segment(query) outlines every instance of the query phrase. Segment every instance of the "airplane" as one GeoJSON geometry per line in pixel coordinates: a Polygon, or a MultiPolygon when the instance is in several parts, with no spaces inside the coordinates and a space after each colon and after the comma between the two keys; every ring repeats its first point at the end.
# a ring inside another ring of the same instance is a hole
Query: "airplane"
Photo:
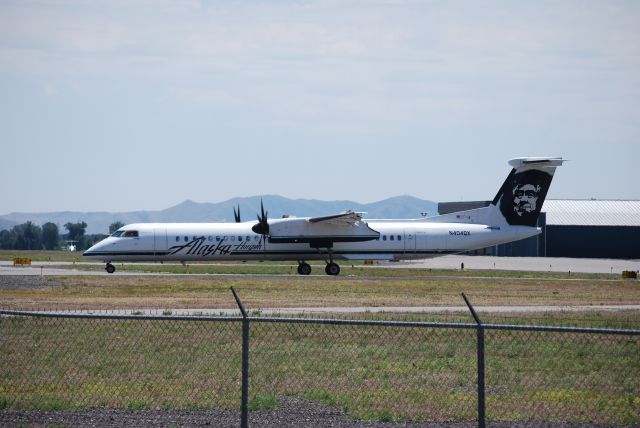
{"type": "Polygon", "coordinates": [[[124,226],[83,253],[83,257],[105,261],[107,273],[112,273],[116,270],[112,262],[151,261],[245,261],[253,260],[298,261],[297,271],[301,275],[310,275],[312,268],[306,261],[323,260],[326,264],[325,271],[326,275],[338,275],[341,269],[335,260],[388,260],[423,259],[473,250],[524,239],[542,233],[536,224],[555,171],[565,161],[560,157],[528,157],[509,160],[512,169],[490,204],[486,207],[419,219],[398,219],[364,220],[363,213],[350,211],[319,217],[269,219],[262,204],[256,221],[240,222],[240,212],[234,209],[235,223],[138,223],[124,226]]]}

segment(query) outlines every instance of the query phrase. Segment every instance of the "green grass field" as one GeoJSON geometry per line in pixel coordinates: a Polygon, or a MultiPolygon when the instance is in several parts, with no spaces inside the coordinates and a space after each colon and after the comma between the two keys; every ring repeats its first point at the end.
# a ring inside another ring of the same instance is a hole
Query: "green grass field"
{"type": "Polygon", "coordinates": [[[56,251],[34,250],[0,250],[0,260],[5,261],[12,261],[14,257],[23,257],[30,258],[34,261],[44,261],[53,262],[57,261],[72,262],[76,261],[77,262],[83,261],[82,252],[80,251],[74,252],[55,250],[56,251]]]}
{"type": "MultiPolygon", "coordinates": [[[[106,310],[157,310],[168,315],[180,309],[236,309],[229,287],[234,286],[251,314],[258,316],[264,308],[321,307],[464,306],[460,293],[465,292],[475,306],[534,305],[640,305],[639,283],[610,277],[502,272],[472,272],[346,267],[340,277],[294,275],[293,267],[268,262],[257,266],[165,265],[126,265],[120,270],[173,270],[177,273],[251,273],[264,275],[199,276],[195,275],[61,276],[38,279],[33,284],[0,286],[0,306],[5,309],[106,310]]],[[[71,409],[101,406],[135,409],[150,408],[239,408],[240,395],[241,324],[232,322],[117,320],[88,320],[0,317],[0,408],[71,409]]],[[[427,328],[274,324],[253,323],[251,327],[251,409],[272,409],[281,395],[301,395],[346,409],[350,417],[383,420],[469,420],[475,418],[475,331],[427,328]]],[[[620,336],[492,331],[486,331],[487,415],[490,420],[562,421],[628,425],[640,424],[640,339],[620,336]]],[[[613,328],[638,328],[640,321],[638,310],[524,314],[514,313],[481,313],[483,322],[613,328]]],[[[391,312],[343,314],[341,318],[418,321],[472,322],[469,313],[405,314],[391,312]]],[[[92,270],[102,266],[75,265],[92,270]]],[[[316,317],[333,317],[337,314],[320,314],[316,317]]]]}
{"type": "MultiPolygon", "coordinates": [[[[240,388],[241,331],[239,322],[85,320],[1,317],[0,324],[3,339],[0,345],[0,403],[7,408],[28,408],[46,410],[64,410],[101,406],[136,409],[147,408],[239,408],[240,388]]],[[[271,408],[279,395],[302,395],[344,408],[354,418],[388,420],[470,420],[475,418],[475,331],[426,328],[251,323],[250,384],[251,405],[254,410],[271,408]]],[[[490,420],[552,420],[617,424],[640,424],[640,359],[640,339],[615,336],[488,331],[486,335],[487,351],[487,415],[490,420]]]]}

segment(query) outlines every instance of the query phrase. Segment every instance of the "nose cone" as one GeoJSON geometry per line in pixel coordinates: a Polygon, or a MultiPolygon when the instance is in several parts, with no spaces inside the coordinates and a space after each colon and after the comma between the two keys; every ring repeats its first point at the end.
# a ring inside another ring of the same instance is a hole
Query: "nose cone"
{"type": "Polygon", "coordinates": [[[97,243],[91,247],[83,253],[83,257],[95,257],[100,255],[99,253],[104,249],[106,245],[108,245],[109,238],[107,238],[97,243]]]}

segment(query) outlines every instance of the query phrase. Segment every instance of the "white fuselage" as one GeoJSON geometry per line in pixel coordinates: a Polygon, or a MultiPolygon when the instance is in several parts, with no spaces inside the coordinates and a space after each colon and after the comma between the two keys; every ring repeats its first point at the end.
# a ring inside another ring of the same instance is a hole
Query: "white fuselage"
{"type": "MultiPolygon", "coordinates": [[[[340,268],[334,259],[351,260],[393,260],[426,258],[478,249],[519,240],[538,234],[541,230],[535,226],[556,168],[564,162],[562,158],[527,157],[513,159],[508,162],[513,168],[489,205],[479,208],[415,220],[364,220],[361,213],[351,211],[318,217],[269,219],[262,203],[257,222],[233,223],[143,223],[124,226],[85,252],[83,256],[107,262],[106,269],[109,274],[115,272],[112,261],[201,261],[298,260],[298,274],[307,275],[312,271],[306,260],[323,259],[326,263],[325,273],[338,276],[340,268]]],[[[233,212],[239,222],[239,208],[233,212]]]]}
{"type": "MultiPolygon", "coordinates": [[[[120,261],[217,261],[272,260],[314,260],[326,258],[328,249],[319,250],[306,243],[273,243],[263,236],[252,231],[255,222],[239,223],[150,223],[126,225],[121,236],[110,236],[89,249],[83,256],[107,262],[120,261]]],[[[359,242],[335,242],[330,250],[334,259],[359,260],[370,259],[381,260],[421,259],[478,249],[525,238],[538,234],[540,230],[535,227],[505,225],[498,227],[481,224],[455,223],[440,223],[418,220],[398,221],[372,220],[367,222],[370,228],[380,233],[380,238],[359,242]]]]}

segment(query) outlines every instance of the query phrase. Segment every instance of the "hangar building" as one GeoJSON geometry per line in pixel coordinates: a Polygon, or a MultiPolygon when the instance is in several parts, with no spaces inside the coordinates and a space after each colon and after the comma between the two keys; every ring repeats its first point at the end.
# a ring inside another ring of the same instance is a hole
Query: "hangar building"
{"type": "MultiPolygon", "coordinates": [[[[640,259],[640,201],[624,200],[551,200],[547,199],[544,203],[538,224],[542,229],[542,234],[523,240],[474,251],[469,254],[507,256],[535,256],[592,258],[640,259]]],[[[490,201],[477,201],[475,202],[447,202],[438,204],[438,212],[442,214],[487,206],[490,201]]]]}

